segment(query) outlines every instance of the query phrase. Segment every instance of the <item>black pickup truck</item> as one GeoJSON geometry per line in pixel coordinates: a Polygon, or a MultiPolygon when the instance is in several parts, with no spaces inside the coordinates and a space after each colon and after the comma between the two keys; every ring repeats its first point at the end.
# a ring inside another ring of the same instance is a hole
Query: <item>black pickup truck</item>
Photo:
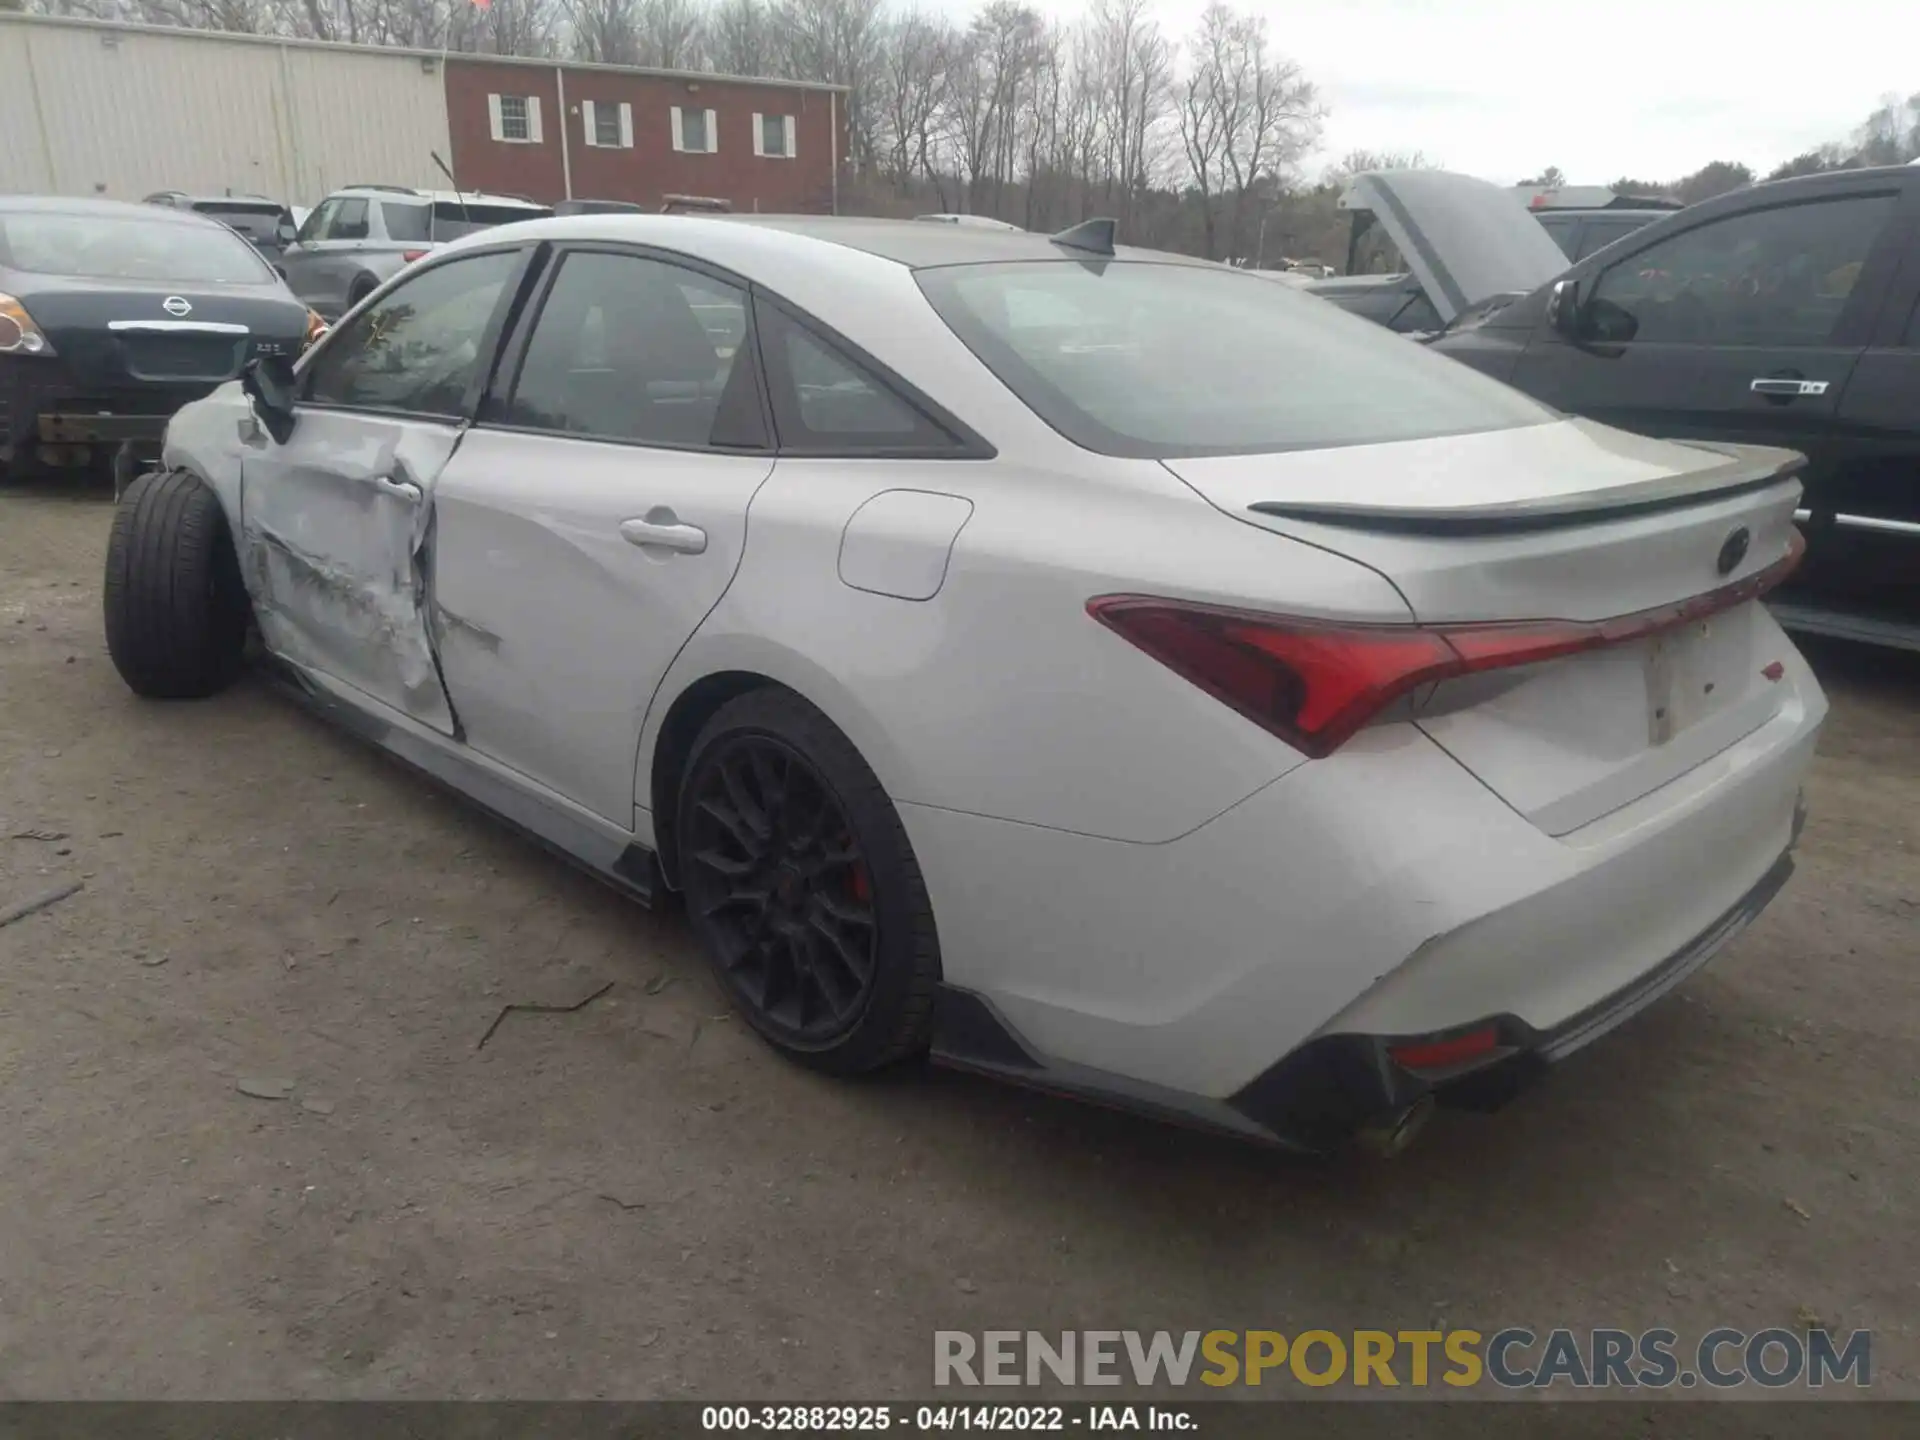
{"type": "MultiPolygon", "coordinates": [[[[1574,264],[1554,279],[1505,286],[1483,279],[1477,288],[1527,292],[1486,306],[1468,294],[1432,347],[1567,411],[1654,436],[1754,442],[1797,449],[1809,457],[1802,522],[1810,543],[1802,573],[1772,608],[1788,627],[1920,650],[1920,164],[1827,173],[1757,185],[1672,213],[1574,264]]],[[[1476,226],[1437,214],[1403,214],[1394,239],[1432,250],[1415,268],[1448,273],[1436,236],[1471,234],[1476,226]]]]}

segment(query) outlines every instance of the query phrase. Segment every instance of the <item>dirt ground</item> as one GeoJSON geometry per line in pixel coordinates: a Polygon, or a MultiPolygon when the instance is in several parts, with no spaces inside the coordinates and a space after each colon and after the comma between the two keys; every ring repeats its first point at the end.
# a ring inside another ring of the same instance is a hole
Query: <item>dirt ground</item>
{"type": "Polygon", "coordinates": [[[0,1397],[902,1397],[928,1393],[935,1328],[1589,1326],[1872,1327],[1876,1393],[1920,1396],[1920,1108],[1920,665],[1852,649],[1814,651],[1834,695],[1798,877],[1758,925],[1686,987],[1494,1117],[1443,1114],[1401,1159],[1314,1165],[950,1074],[912,1071],[862,1085],[823,1081],[778,1061],[729,1019],[678,919],[640,911],[252,682],[211,704],[143,704],[119,683],[104,650],[97,592],[110,507],[100,496],[0,493],[0,909],[72,879],[85,888],[0,932],[0,1397]],[[570,1004],[613,986],[576,1013],[513,1012],[479,1045],[505,1004],[570,1004]]]}

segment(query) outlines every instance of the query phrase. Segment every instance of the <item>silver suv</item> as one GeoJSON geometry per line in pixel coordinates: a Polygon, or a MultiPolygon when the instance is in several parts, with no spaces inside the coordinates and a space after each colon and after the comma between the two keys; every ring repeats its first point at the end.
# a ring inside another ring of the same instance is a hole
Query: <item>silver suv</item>
{"type": "Polygon", "coordinates": [[[337,319],[382,283],[442,243],[492,226],[548,216],[551,209],[519,197],[473,192],[421,191],[399,186],[354,185],[331,194],[311,212],[277,263],[293,293],[329,321],[337,319]]]}

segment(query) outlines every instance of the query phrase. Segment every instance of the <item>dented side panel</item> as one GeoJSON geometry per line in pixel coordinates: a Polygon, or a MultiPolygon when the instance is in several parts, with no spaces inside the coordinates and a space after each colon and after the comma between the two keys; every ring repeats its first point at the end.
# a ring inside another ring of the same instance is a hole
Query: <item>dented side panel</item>
{"type": "Polygon", "coordinates": [[[241,526],[241,450],[258,431],[252,408],[238,381],[232,381],[177,411],[167,425],[162,448],[162,463],[165,468],[190,470],[214,490],[226,512],[230,533],[238,537],[241,526]]]}
{"type": "Polygon", "coordinates": [[[445,734],[457,728],[441,679],[428,618],[433,484],[460,441],[461,429],[455,424],[303,409],[288,445],[256,442],[242,445],[241,559],[264,641],[275,653],[362,690],[445,734]]]}

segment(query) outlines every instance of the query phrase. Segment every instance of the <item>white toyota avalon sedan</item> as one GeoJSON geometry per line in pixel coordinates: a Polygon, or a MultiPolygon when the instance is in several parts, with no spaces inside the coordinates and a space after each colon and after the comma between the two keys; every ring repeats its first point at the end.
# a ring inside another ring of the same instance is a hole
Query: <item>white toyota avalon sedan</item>
{"type": "Polygon", "coordinates": [[[1402,1141],[1436,1100],[1485,1105],[1676,985],[1754,917],[1784,882],[1825,697],[1758,599],[1796,563],[1797,456],[1779,450],[1646,440],[1559,415],[1468,369],[1256,273],[1114,245],[1108,221],[1054,235],[908,222],[650,215],[573,217],[505,227],[447,247],[370,296],[295,366],[268,360],[171,421],[163,463],[120,501],[105,575],[106,636],[125,682],[156,699],[212,696],[254,656],[309,703],[640,899],[675,892],[732,1003],[772,1046],[807,1065],[852,1074],[916,1055],[1305,1149],[1402,1141]]]}

